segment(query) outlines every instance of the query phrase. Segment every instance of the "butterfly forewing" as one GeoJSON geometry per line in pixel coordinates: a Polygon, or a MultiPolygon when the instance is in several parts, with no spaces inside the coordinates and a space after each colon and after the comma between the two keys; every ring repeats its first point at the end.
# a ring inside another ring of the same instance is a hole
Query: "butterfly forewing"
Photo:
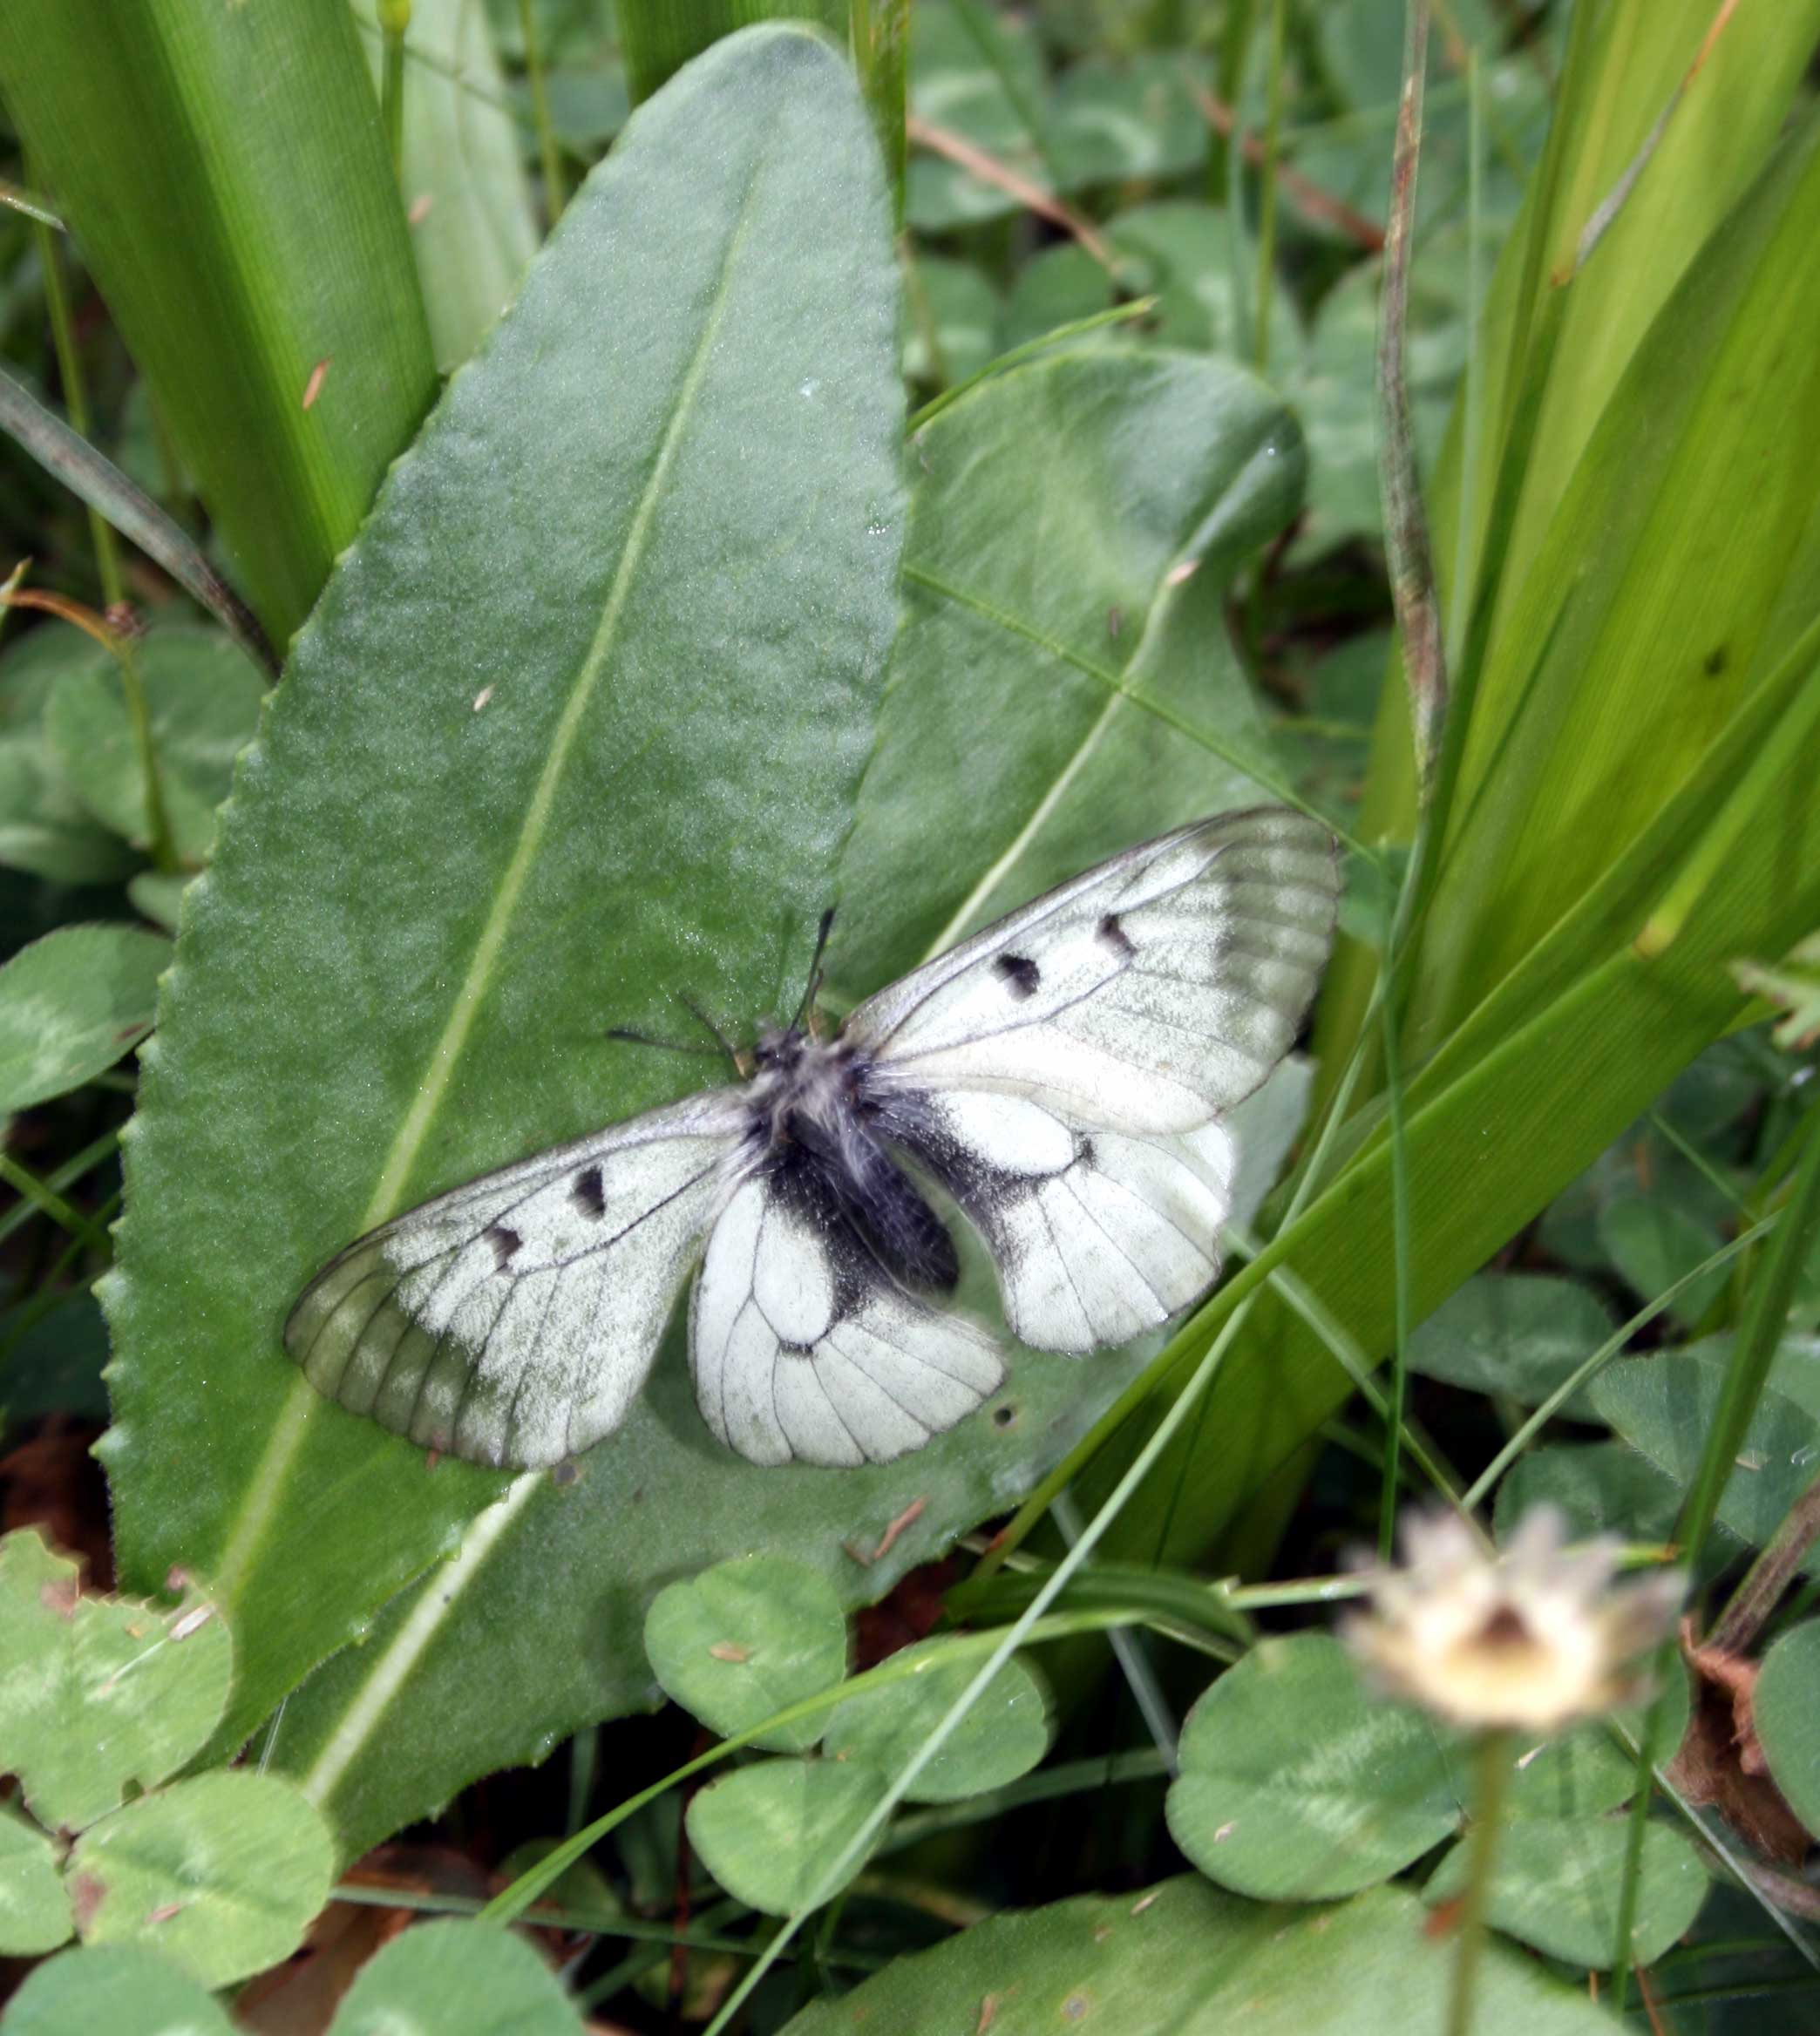
{"type": "Polygon", "coordinates": [[[845,1035],[873,1055],[882,1127],[933,1171],[984,1238],[997,1267],[1007,1317],[1022,1341],[1076,1355],[1161,1324],[1206,1287],[1218,1270],[1217,1233],[1229,1207],[1237,1156],[1219,1120],[1265,1080],[1294,1040],[1330,945],[1340,884],[1332,838],[1320,825],[1280,809],[1232,815],[1178,831],[1067,883],[858,1008],[845,1035]]]}
{"type": "Polygon", "coordinates": [[[1052,1102],[1071,1116],[1141,1134],[1191,1131],[1233,1106],[1260,1084],[1294,1040],[1330,944],[1339,882],[1331,835],[1317,823],[1285,810],[1267,809],[1201,823],[1130,852],[1056,889],[857,1008],[845,1035],[872,1049],[892,1082],[935,1093],[951,1088],[1003,1089],[1052,1102]]]}
{"type": "Polygon", "coordinates": [[[617,1428],[648,1373],[669,1313],[731,1183],[728,1175],[750,1120],[739,1092],[721,1090],[657,1111],[465,1184],[362,1238],[321,1272],[295,1305],[285,1332],[289,1351],[322,1392],[426,1447],[489,1464],[534,1467],[558,1462],[617,1428]]]}

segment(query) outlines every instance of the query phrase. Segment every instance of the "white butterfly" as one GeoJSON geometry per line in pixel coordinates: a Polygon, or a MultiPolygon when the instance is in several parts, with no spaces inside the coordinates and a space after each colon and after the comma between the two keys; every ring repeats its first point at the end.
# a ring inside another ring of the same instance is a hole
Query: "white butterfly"
{"type": "Polygon", "coordinates": [[[959,1279],[953,1237],[927,1196],[938,1190],[980,1231],[996,1266],[1008,1322],[1024,1345],[1077,1355],[1165,1322],[1212,1280],[1237,1157],[1222,1119],[1264,1080],[1293,1042],[1330,947],[1339,886],[1334,840],[1321,825],[1284,809],[1257,809],[1185,826],[1077,876],[859,1005],[832,1041],[792,1027],[763,1035],[750,1080],[642,1116],[473,1181],[404,1214],[349,1246],[302,1293],[286,1327],[287,1347],[319,1390],[424,1446],[493,1466],[543,1467],[587,1449],[619,1427],[649,1371],[676,1294],[700,1253],[689,1328],[698,1405],[715,1436],[754,1463],[852,1465],[894,1458],[956,1424],[998,1387],[1004,1374],[992,1338],[934,1305],[959,1279]]]}

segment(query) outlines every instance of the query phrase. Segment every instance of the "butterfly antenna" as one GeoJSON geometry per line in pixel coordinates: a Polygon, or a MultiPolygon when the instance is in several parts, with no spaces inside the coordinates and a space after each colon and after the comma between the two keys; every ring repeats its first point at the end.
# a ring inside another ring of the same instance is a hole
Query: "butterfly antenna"
{"type": "Polygon", "coordinates": [[[631,1028],[615,1027],[608,1029],[604,1035],[608,1039],[689,1055],[720,1058],[722,1049],[693,1043],[664,1039],[631,1028]]]}
{"type": "Polygon", "coordinates": [[[749,1060],[727,1037],[711,1018],[689,996],[679,994],[677,1000],[703,1028],[710,1033],[717,1043],[719,1050],[731,1063],[742,1077],[749,1077],[751,1070],[749,1060]]]}
{"type": "Polygon", "coordinates": [[[800,1030],[805,1017],[809,1017],[825,979],[822,962],[835,914],[835,907],[830,906],[821,915],[807,986],[791,1023],[791,1030],[800,1030]]]}

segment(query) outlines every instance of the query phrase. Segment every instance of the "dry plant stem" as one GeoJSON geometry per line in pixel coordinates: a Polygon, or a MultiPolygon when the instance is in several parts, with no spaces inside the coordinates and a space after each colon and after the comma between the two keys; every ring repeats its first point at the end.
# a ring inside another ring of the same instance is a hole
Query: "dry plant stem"
{"type": "Polygon", "coordinates": [[[1021,205],[1070,234],[1092,258],[1116,276],[1120,265],[1115,253],[1090,221],[1054,195],[956,132],[910,113],[906,119],[906,132],[909,142],[940,155],[1015,200],[1021,205]]]}
{"type": "Polygon", "coordinates": [[[1817,1478],[1800,1496],[1749,1568],[1734,1596],[1708,1636],[1706,1645],[1729,1655],[1747,1652],[1820,1536],[1820,1476],[1817,1478]]]}
{"type": "Polygon", "coordinates": [[[1260,180],[1258,259],[1258,296],[1253,357],[1260,373],[1267,372],[1269,361],[1269,329],[1275,254],[1279,154],[1283,92],[1283,51],[1287,0],[1273,0],[1268,70],[1267,126],[1260,171],[1260,180]]]}
{"type": "Polygon", "coordinates": [[[1428,31],[1429,0],[1409,0],[1403,77],[1393,159],[1390,212],[1386,233],[1378,349],[1377,383],[1382,434],[1381,478],[1389,570],[1409,695],[1420,799],[1425,808],[1432,797],[1447,705],[1445,661],[1428,532],[1422,499],[1406,380],[1405,341],[1428,31]]]}
{"type": "MultiPolygon", "coordinates": [[[[1384,247],[1384,232],[1374,222],[1286,163],[1278,163],[1275,174],[1283,194],[1311,222],[1331,228],[1371,254],[1378,253],[1384,247]]],[[[1191,75],[1185,79],[1191,93],[1209,125],[1222,139],[1232,141],[1236,123],[1233,108],[1191,75]]],[[[1255,135],[1245,134],[1239,143],[1245,159],[1255,167],[1263,166],[1266,153],[1265,143],[1255,135]]]]}
{"type": "Polygon", "coordinates": [[[1512,1748],[1508,1733],[1487,1732],[1479,1741],[1476,1760],[1476,1785],[1468,1877],[1462,1900],[1448,2021],[1448,2036],[1470,2036],[1476,1979],[1485,1934],[1484,1916],[1501,1819],[1504,1791],[1511,1768],[1512,1748]]]}
{"type": "Polygon", "coordinates": [[[519,10],[526,71],[546,190],[546,210],[549,226],[554,226],[566,203],[560,152],[549,107],[534,0],[520,0],[519,10]]]}
{"type": "Polygon", "coordinates": [[[1737,0],[1722,1],[1692,64],[1679,83],[1632,159],[1620,174],[1610,193],[1590,216],[1576,244],[1572,270],[1568,275],[1556,277],[1557,282],[1566,282],[1584,266],[1621,210],[1656,151],[1683,96],[1708,59],[1736,8],[1737,0]]]}
{"type": "Polygon", "coordinates": [[[278,676],[279,662],[260,623],[226,581],[214,570],[189,535],[132,482],[17,381],[0,369],[0,428],[85,503],[98,509],[108,521],[215,617],[250,659],[269,679],[278,676]]]}
{"type": "MultiPolygon", "coordinates": [[[[173,871],[177,862],[162,795],[147,703],[130,635],[111,632],[106,641],[119,664],[144,789],[151,857],[160,871],[173,871]]],[[[65,404],[73,430],[85,439],[91,429],[85,385],[70,313],[58,242],[50,227],[39,221],[34,228],[65,404]]],[[[112,528],[92,501],[85,505],[98,573],[109,611],[125,607],[126,591],[112,528]]]]}

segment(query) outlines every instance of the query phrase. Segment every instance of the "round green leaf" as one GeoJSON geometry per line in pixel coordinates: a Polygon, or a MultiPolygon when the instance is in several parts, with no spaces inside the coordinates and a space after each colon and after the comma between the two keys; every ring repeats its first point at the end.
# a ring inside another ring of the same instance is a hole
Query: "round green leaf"
{"type": "Polygon", "coordinates": [[[55,1949],[73,1933],[69,1896],[59,1876],[56,1852],[49,1838],[9,1811],[0,1808],[0,1957],[33,1957],[55,1949]]]}
{"type": "Polygon", "coordinates": [[[329,2036],[576,2036],[582,2026],[580,2015],[554,1974],[524,1939],[489,1925],[466,1921],[438,1921],[418,1924],[387,1944],[363,1965],[329,2026],[329,2036]]]}
{"type": "Polygon", "coordinates": [[[167,1609],[130,1599],[80,1594],[77,1564],[50,1551],[35,1530],[19,1530],[0,1539],[0,1773],[16,1774],[34,1815],[48,1827],[79,1830],[120,1804],[130,1784],[149,1788],[183,1764],[205,1741],[222,1714],[232,1677],[233,1649],[226,1626],[207,1604],[194,1599],[167,1609]]]}
{"type": "MultiPolygon", "coordinates": [[[[181,626],[153,633],[132,648],[146,697],[166,812],[177,853],[188,864],[206,860],[215,831],[215,810],[228,793],[234,758],[255,731],[265,680],[223,632],[181,626]]],[[[141,849],[149,844],[144,779],[119,664],[105,653],[58,678],[44,716],[45,740],[56,765],[71,788],[100,822],[141,849]]]]}
{"type": "MultiPolygon", "coordinates": [[[[1690,1209],[1679,1206],[1661,1194],[1635,1195],[1614,1201],[1600,1213],[1598,1232],[1613,1265],[1629,1286],[1647,1301],[1693,1271],[1719,1249],[1723,1241],[1717,1227],[1690,1209]]],[[[1726,1268],[1719,1266],[1685,1289],[1671,1306],[1671,1314],[1689,1327],[1698,1322],[1723,1288],[1729,1275],[1726,1268]]]]}
{"type": "Polygon", "coordinates": [[[79,1931],[87,1943],[139,1943],[177,1962],[214,1988],[275,1965],[296,1948],[309,1923],[327,1901],[335,1874],[334,1849],[326,1823],[316,1808],[291,1785],[272,1775],[237,1770],[214,1771],[136,1801],[83,1834],[71,1850],[66,1871],[79,1931]]]}
{"type": "Polygon", "coordinates": [[[133,857],[124,843],[96,823],[63,780],[46,749],[42,723],[45,702],[64,673],[90,668],[104,652],[74,625],[53,621],[40,624],[7,644],[0,661],[0,864],[61,882],[82,884],[115,881],[132,867],[133,857]]]}
{"type": "Polygon", "coordinates": [[[105,2031],[108,2036],[236,2036],[235,2026],[226,2012],[194,1978],[159,1954],[135,1945],[110,1944],[67,1951],[33,1970],[10,2001],[5,2017],[6,2036],[70,2036],[73,2031],[105,2031]]]}
{"type": "Polygon", "coordinates": [[[118,1062],[146,1035],[153,1022],[159,979],[171,960],[171,944],[163,935],[129,925],[85,925],[58,928],[23,949],[0,968],[0,1111],[15,1111],[77,1089],[118,1062]]]}
{"type": "MultiPolygon", "coordinates": [[[[1138,1894],[1082,1897],[1032,1910],[1004,1912],[954,1934],[932,1950],[898,1958],[846,1995],[816,2001],[788,2024],[784,2036],[1051,2036],[1077,2029],[1094,2036],[1405,2036],[1443,2028],[1456,1945],[1425,1929],[1419,1900],[1400,1888],[1380,1888],[1341,1904],[1308,1910],[1251,1903],[1187,1875],[1138,1894]]],[[[1475,1991],[1475,2028],[1536,2036],[1613,2036],[1609,2013],[1495,1938],[1486,1948],[1475,1991]]]]}
{"type": "Polygon", "coordinates": [[[688,1809],[686,1824],[690,1844],[710,1873],[737,1899],[768,1914],[789,1915],[817,1894],[819,1879],[885,1794],[889,1777],[871,1768],[824,1759],[776,1759],[738,1769],[696,1795],[688,1809]]]}
{"type": "MultiPolygon", "coordinates": [[[[1002,1786],[1037,1766],[1048,1750],[1048,1707],[1043,1690],[1029,1666],[1014,1658],[994,1678],[907,1792],[909,1800],[931,1802],[955,1801],[1002,1786]]],[[[892,1656],[893,1664],[914,1665],[910,1679],[867,1690],[842,1701],[828,1722],[824,1750],[826,1758],[870,1766],[891,1780],[907,1766],[979,1670],[976,1659],[945,1659],[942,1642],[930,1639],[892,1656]]]]}
{"type": "MultiPolygon", "coordinates": [[[[779,1710],[838,1684],[846,1673],[846,1624],[839,1599],[825,1578],[788,1558],[757,1555],[716,1565],[693,1578],[669,1585],[657,1596],[645,1619],[645,1644],[654,1671],[667,1693],[723,1737],[742,1733],[779,1710]]],[[[826,1712],[762,1735],[757,1744],[784,1751],[802,1751],[818,1741],[828,1722],[826,1712]]]]}
{"type": "MultiPolygon", "coordinates": [[[[1492,1926],[1574,1966],[1606,1970],[1613,1961],[1619,1894],[1627,1839],[1626,1819],[1514,1819],[1498,1834],[1485,1917],[1492,1926]]],[[[1637,1963],[1651,1964],[1691,1927],[1708,1890],[1708,1877],[1691,1845],[1679,1831],[1658,1822],[1645,1831],[1632,1954],[1637,1963]]],[[[1423,1898],[1432,1904],[1458,1897],[1465,1886],[1471,1850],[1470,1840],[1463,1840],[1444,1856],[1424,1888],[1423,1898]]]]}
{"type": "Polygon", "coordinates": [[[1775,1782],[1791,1809],[1811,1832],[1820,1835],[1820,1705],[1815,1699],[1820,1686],[1820,1620],[1805,1622],[1781,1636],[1766,1653],[1753,1695],[1753,1721],[1775,1782]]]}
{"type": "Polygon", "coordinates": [[[61,883],[84,885],[115,882],[133,866],[134,857],[126,844],[97,825],[58,774],[44,749],[40,730],[0,736],[0,865],[61,883]]]}
{"type": "Polygon", "coordinates": [[[1457,1829],[1462,1814],[1440,1734],[1422,1714],[1366,1693],[1341,1644],[1323,1635],[1307,1634],[1265,1641],[1212,1685],[1187,1716],[1180,1743],[1180,1772],[1166,1799],[1167,1822],[1178,1845],[1207,1876],[1239,1892],[1268,1898],[1321,1899],[1353,1891],[1389,1877],[1457,1829]]]}
{"type": "Polygon", "coordinates": [[[1665,1542],[1671,1537],[1681,1496],[1677,1486],[1645,1456],[1621,1442],[1550,1444],[1524,1455],[1501,1483],[1494,1508],[1497,1538],[1505,1541],[1531,1508],[1545,1503],[1559,1507],[1574,1534],[1589,1537],[1605,1532],[1640,1542],[1665,1542]]]}
{"type": "MultiPolygon", "coordinates": [[[[1690,1483],[1716,1415],[1724,1381],[1723,1366],[1690,1349],[1623,1361],[1607,1368],[1591,1386],[1591,1397],[1601,1417],[1681,1487],[1690,1483]]],[[[1760,1396],[1718,1506],[1719,1521],[1755,1546],[1766,1543],[1812,1480],[1814,1463],[1820,1458],[1820,1418],[1772,1383],[1760,1396]]],[[[1812,1571],[1817,1560],[1811,1553],[1803,1566],[1812,1571]]]]}
{"type": "MultiPolygon", "coordinates": [[[[1607,1340],[1614,1325],[1607,1307],[1592,1289],[1574,1280],[1541,1274],[1480,1274],[1467,1281],[1421,1325],[1409,1340],[1409,1364],[1421,1374],[1474,1390],[1505,1396],[1525,1407],[1537,1406],[1607,1340]]],[[[1592,1418],[1584,1391],[1563,1410],[1581,1419],[1592,1418]]]]}
{"type": "MultiPolygon", "coordinates": [[[[1584,1818],[1628,1802],[1635,1790],[1636,1758],[1603,1721],[1592,1720],[1556,1739],[1518,1748],[1504,1804],[1509,1815],[1554,1820],[1584,1818]]],[[[1678,1666],[1671,1676],[1661,1743],[1674,1748],[1681,1742],[1692,1703],[1688,1673],[1678,1666]]],[[[1644,1714],[1639,1710],[1619,1712],[1616,1718],[1634,1736],[1641,1733],[1644,1714]]],[[[1457,1763],[1463,1788],[1470,1786],[1470,1763],[1457,1763]]]]}

